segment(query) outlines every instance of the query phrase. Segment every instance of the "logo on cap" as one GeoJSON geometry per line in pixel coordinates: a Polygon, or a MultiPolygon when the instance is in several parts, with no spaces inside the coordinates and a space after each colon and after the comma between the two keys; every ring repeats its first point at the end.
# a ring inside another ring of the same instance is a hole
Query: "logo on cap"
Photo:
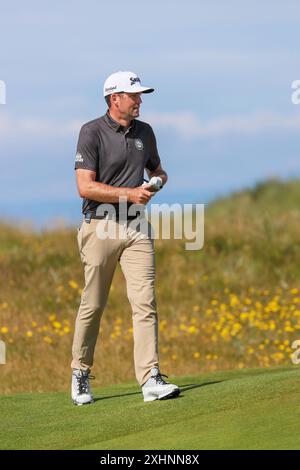
{"type": "Polygon", "coordinates": [[[139,150],[143,150],[144,146],[142,140],[138,138],[136,139],[135,140],[135,147],[139,150]]]}
{"type": "Polygon", "coordinates": [[[114,90],[117,88],[117,85],[114,86],[106,88],[105,89],[106,92],[114,90]]]}
{"type": "Polygon", "coordinates": [[[132,85],[133,85],[137,82],[141,83],[139,82],[141,82],[139,78],[137,77],[130,77],[131,86],[132,85]]]}

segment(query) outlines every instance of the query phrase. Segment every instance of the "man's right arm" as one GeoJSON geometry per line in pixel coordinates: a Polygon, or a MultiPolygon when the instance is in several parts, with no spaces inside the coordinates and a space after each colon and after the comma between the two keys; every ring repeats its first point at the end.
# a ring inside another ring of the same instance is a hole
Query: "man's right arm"
{"type": "Polygon", "coordinates": [[[108,203],[118,203],[120,198],[127,198],[128,201],[137,204],[147,204],[153,195],[153,193],[141,186],[135,188],[121,187],[115,187],[95,181],[96,175],[95,171],[84,169],[76,169],[76,176],[78,192],[81,197],[99,202],[108,203]]]}

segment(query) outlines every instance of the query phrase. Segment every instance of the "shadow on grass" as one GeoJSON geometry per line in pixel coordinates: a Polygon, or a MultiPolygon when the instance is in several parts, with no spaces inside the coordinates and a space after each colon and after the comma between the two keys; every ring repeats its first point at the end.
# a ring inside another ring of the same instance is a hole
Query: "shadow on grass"
{"type": "MultiPolygon", "coordinates": [[[[224,382],[224,380],[220,380],[222,381],[205,382],[207,383],[197,384],[191,384],[181,385],[180,388],[181,392],[185,392],[193,389],[213,385],[224,382]]],[[[94,402],[105,400],[107,399],[120,398],[128,396],[141,395],[141,392],[134,392],[130,393],[125,393],[111,396],[97,397],[94,398],[94,402]]],[[[179,395],[179,396],[175,398],[182,398],[185,396],[183,395],[179,395]]]]}
{"type": "Polygon", "coordinates": [[[208,382],[200,384],[191,384],[181,385],[180,388],[182,392],[183,392],[196,388],[198,388],[213,385],[218,384],[226,381],[224,380],[219,380],[221,381],[216,381],[208,382]]]}

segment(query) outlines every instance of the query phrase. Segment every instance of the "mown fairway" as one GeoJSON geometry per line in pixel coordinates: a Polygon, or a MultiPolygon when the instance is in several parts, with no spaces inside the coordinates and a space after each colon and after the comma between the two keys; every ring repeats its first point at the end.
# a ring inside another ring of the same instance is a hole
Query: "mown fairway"
{"type": "Polygon", "coordinates": [[[296,449],[300,450],[300,410],[299,405],[300,369],[295,367],[285,369],[251,370],[209,373],[200,376],[180,377],[176,381],[182,388],[182,395],[176,399],[149,403],[143,403],[138,386],[131,384],[124,384],[95,390],[96,402],[92,405],[77,407],[72,404],[67,393],[18,394],[0,397],[0,421],[1,449],[296,449]]]}

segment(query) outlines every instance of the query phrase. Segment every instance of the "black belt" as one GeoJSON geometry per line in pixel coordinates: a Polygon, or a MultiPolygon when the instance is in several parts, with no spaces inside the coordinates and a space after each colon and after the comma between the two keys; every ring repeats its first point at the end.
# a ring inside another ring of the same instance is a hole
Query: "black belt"
{"type": "Polygon", "coordinates": [[[123,220],[133,220],[140,216],[140,212],[136,215],[132,215],[124,214],[126,215],[126,219],[121,219],[119,218],[119,214],[114,215],[116,216],[106,217],[110,214],[109,213],[105,211],[104,215],[98,215],[94,212],[88,212],[84,214],[84,218],[86,223],[90,223],[91,219],[95,219],[102,220],[108,218],[118,221],[123,220]]]}

